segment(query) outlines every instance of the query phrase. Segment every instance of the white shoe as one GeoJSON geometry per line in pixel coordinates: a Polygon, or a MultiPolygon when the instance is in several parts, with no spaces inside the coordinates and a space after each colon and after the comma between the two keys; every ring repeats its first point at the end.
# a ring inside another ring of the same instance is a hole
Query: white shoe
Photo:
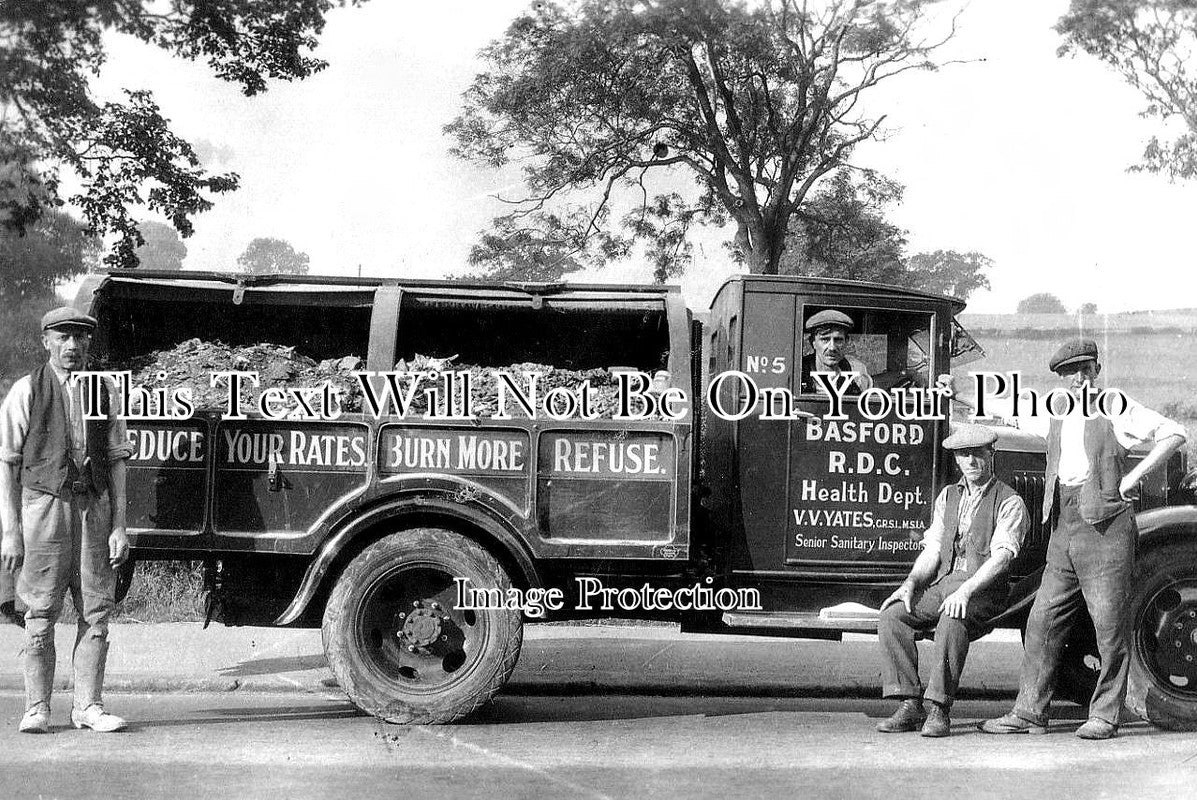
{"type": "Polygon", "coordinates": [[[19,724],[19,732],[26,733],[49,733],[49,709],[45,703],[37,703],[26,711],[19,724]]]}
{"type": "Polygon", "coordinates": [[[80,729],[86,727],[98,732],[106,733],[123,730],[127,725],[126,721],[121,717],[105,712],[103,705],[99,703],[94,703],[81,711],[76,708],[72,709],[71,720],[75,728],[80,729]]]}

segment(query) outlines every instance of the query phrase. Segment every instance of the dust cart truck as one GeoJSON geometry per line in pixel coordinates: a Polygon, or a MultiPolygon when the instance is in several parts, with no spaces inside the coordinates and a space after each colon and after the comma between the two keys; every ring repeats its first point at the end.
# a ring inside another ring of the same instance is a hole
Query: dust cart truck
{"type": "MultiPolygon", "coordinates": [[[[877,607],[907,574],[951,465],[940,448],[948,421],[852,394],[829,416],[830,397],[804,371],[804,320],[829,308],[853,317],[852,354],[878,390],[923,389],[981,352],[956,319],[961,301],[883,285],[825,279],[740,275],[725,282],[701,321],[688,311],[676,286],[495,284],[137,271],[90,276],[75,303],[101,322],[93,349],[106,366],[151,371],[160,391],[142,397],[159,415],[129,421],[129,527],[135,559],[197,560],[205,565],[209,612],[227,625],[320,626],[331,671],[355,705],[391,723],[440,723],[457,719],[484,704],[511,675],[526,622],[612,615],[677,621],[685,631],[825,638],[876,630],[877,607]],[[414,368],[473,374],[474,414],[426,415],[416,399],[399,415],[360,395],[337,416],[317,413],[328,397],[294,388],[305,370],[323,370],[351,388],[357,372],[373,373],[376,385],[414,368]],[[171,403],[170,382],[229,368],[213,353],[231,354],[238,370],[263,372],[256,393],[275,388],[274,402],[233,409],[171,403]],[[580,409],[579,380],[609,390],[623,374],[639,392],[642,420],[615,413],[609,391],[580,409]],[[270,349],[295,361],[262,369],[254,358],[270,349]],[[497,406],[496,369],[507,374],[505,414],[497,406]],[[537,413],[551,391],[556,414],[537,413]]],[[[1165,727],[1197,722],[1197,508],[1182,483],[1185,467],[1180,454],[1142,483],[1136,503],[1140,535],[1129,701],[1132,711],[1165,727]]],[[[1044,566],[1048,530],[1037,520],[1044,489],[1044,442],[1000,427],[996,473],[1022,495],[1035,521],[1009,574],[1009,605],[990,625],[1022,627],[1044,566]]],[[[1078,626],[1060,680],[1060,693],[1082,701],[1091,691],[1098,661],[1090,624],[1078,626]]]]}

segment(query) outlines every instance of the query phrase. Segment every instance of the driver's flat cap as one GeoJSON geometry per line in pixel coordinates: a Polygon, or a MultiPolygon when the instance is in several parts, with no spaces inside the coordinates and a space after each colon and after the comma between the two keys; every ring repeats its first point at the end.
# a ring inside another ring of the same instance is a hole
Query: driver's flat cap
{"type": "Polygon", "coordinates": [[[73,307],[63,306],[49,311],[42,317],[42,331],[64,328],[81,328],[92,332],[98,325],[97,320],[73,307]]]}
{"type": "Polygon", "coordinates": [[[1098,350],[1096,342],[1092,339],[1086,338],[1077,338],[1066,342],[1058,348],[1051,358],[1049,364],[1051,371],[1055,372],[1064,367],[1081,363],[1088,360],[1098,361],[1098,350]]]}
{"type": "Polygon", "coordinates": [[[996,442],[998,438],[996,431],[986,426],[971,424],[957,424],[952,426],[950,435],[944,439],[942,446],[949,450],[955,450],[989,446],[996,442]]]}
{"type": "Polygon", "coordinates": [[[805,323],[804,331],[811,332],[823,327],[841,327],[847,330],[854,328],[855,324],[852,318],[842,312],[832,309],[826,309],[811,316],[805,323]]]}

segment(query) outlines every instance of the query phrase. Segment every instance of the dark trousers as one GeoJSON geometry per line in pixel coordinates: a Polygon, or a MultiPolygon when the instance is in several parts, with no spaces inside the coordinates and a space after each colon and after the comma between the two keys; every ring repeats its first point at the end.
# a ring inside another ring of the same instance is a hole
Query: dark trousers
{"type": "Polygon", "coordinates": [[[1061,487],[1058,520],[1050,536],[1044,575],[1029,616],[1025,640],[1019,692],[1013,713],[1036,724],[1046,724],[1060,655],[1083,603],[1093,621],[1101,664],[1098,679],[1090,704],[1089,715],[1117,725],[1126,694],[1129,663],[1129,604],[1137,535],[1133,512],[1129,509],[1095,527],[1082,519],[1078,511],[1079,489],[1061,487]]]}
{"type": "Polygon", "coordinates": [[[968,576],[963,573],[952,573],[927,588],[917,600],[911,613],[900,603],[892,604],[882,611],[879,620],[878,635],[883,657],[883,696],[887,698],[911,698],[920,697],[949,707],[955,696],[971,641],[983,633],[985,623],[999,611],[1005,602],[1005,593],[994,589],[976,594],[970,600],[965,620],[957,619],[938,613],[941,602],[961,585],[968,576]],[[919,677],[916,633],[934,630],[934,657],[925,691],[919,677]]]}

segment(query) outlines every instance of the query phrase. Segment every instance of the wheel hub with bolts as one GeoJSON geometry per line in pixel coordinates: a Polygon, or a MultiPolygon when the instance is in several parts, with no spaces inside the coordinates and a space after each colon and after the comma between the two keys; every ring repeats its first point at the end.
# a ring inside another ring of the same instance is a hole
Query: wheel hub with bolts
{"type": "Polygon", "coordinates": [[[1197,582],[1188,581],[1180,583],[1175,583],[1157,594],[1148,609],[1155,634],[1154,650],[1150,662],[1157,679],[1175,691],[1188,695],[1197,695],[1197,582]]]}
{"type": "Polygon", "coordinates": [[[452,624],[450,617],[444,612],[438,602],[426,607],[423,601],[413,601],[411,613],[399,613],[397,635],[402,645],[406,646],[409,652],[416,652],[446,638],[444,631],[446,626],[452,624]]]}

